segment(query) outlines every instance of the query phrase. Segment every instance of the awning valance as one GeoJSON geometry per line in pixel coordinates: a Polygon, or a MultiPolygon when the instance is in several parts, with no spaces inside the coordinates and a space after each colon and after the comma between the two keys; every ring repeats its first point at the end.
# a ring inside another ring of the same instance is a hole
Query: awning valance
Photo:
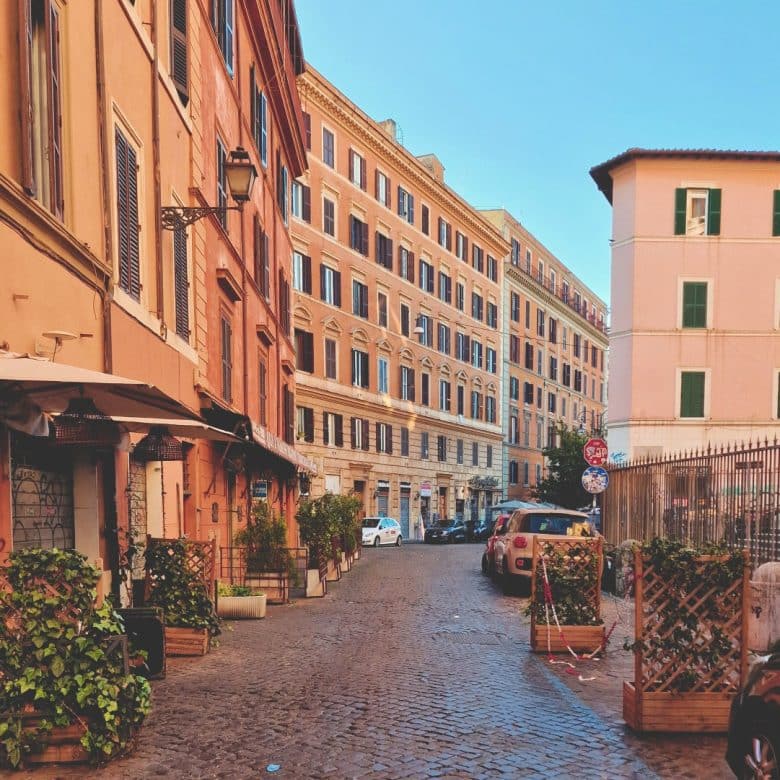
{"type": "Polygon", "coordinates": [[[299,452],[295,448],[267,430],[259,425],[252,423],[252,436],[255,443],[261,447],[292,464],[298,470],[304,471],[313,474],[317,474],[317,468],[316,463],[299,452]]]}
{"type": "Polygon", "coordinates": [[[242,442],[243,440],[231,433],[199,421],[169,420],[164,419],[119,417],[112,417],[116,422],[121,424],[127,431],[134,433],[147,432],[153,426],[165,426],[171,435],[182,438],[201,439],[225,442],[242,442]]]}

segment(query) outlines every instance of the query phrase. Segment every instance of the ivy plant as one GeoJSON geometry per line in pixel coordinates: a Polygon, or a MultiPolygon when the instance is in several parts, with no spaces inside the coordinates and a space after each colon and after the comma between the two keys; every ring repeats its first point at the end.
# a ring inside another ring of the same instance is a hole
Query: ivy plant
{"type": "Polygon", "coordinates": [[[150,709],[150,686],[144,678],[125,672],[123,654],[110,651],[111,639],[124,633],[122,622],[109,601],[95,607],[96,587],[100,574],[80,552],[54,549],[25,549],[12,552],[0,573],[11,589],[0,593],[0,606],[4,615],[0,618],[0,765],[20,767],[27,755],[40,749],[53,728],[81,724],[87,728],[80,742],[96,765],[118,755],[127,748],[150,709]]]}
{"type": "Polygon", "coordinates": [[[146,602],[148,606],[161,607],[164,611],[166,625],[173,627],[206,628],[212,636],[220,634],[219,621],[206,586],[188,561],[193,555],[197,556],[199,548],[191,546],[185,538],[171,541],[157,542],[149,546],[146,551],[146,565],[150,575],[151,589],[146,602]]]}

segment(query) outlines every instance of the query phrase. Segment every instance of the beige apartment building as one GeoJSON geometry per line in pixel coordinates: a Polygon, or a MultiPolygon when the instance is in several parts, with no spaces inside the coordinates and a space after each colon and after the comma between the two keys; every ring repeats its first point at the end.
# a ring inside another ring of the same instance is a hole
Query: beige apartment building
{"type": "Polygon", "coordinates": [[[291,227],[293,239],[294,336],[296,344],[297,446],[318,464],[319,474],[311,486],[312,495],[353,492],[362,497],[366,514],[386,514],[399,519],[405,539],[419,536],[420,521],[459,516],[475,521],[501,493],[501,386],[502,342],[500,318],[503,265],[510,246],[494,226],[445,184],[443,166],[434,155],[415,157],[398,142],[393,121],[376,123],[315,71],[309,68],[298,80],[307,129],[309,172],[293,184],[291,227]]]}
{"type": "Polygon", "coordinates": [[[502,402],[501,415],[504,437],[502,481],[507,499],[528,499],[545,474],[544,448],[554,444],[559,423],[591,433],[601,433],[606,405],[606,352],[608,344],[606,322],[607,306],[507,211],[500,209],[481,212],[499,229],[510,246],[510,253],[504,267],[501,314],[502,318],[502,402]]]}
{"type": "Polygon", "coordinates": [[[609,452],[631,458],[775,436],[780,428],[780,153],[701,150],[661,150],[631,149],[592,169],[592,177],[613,208],[609,452]]]}

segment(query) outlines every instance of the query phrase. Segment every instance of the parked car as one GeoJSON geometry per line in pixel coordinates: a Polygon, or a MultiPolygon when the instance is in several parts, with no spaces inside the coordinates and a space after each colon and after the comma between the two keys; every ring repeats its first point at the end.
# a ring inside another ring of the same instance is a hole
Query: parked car
{"type": "Polygon", "coordinates": [[[495,542],[499,535],[504,533],[510,514],[499,514],[493,525],[492,532],[489,536],[486,543],[486,547],[482,557],[482,572],[487,575],[494,577],[495,573],[494,548],[495,542]]]}
{"type": "Polygon", "coordinates": [[[559,509],[535,508],[517,510],[512,513],[503,533],[497,535],[493,552],[495,571],[500,578],[505,593],[511,592],[520,584],[524,592],[530,593],[534,537],[579,536],[593,536],[597,534],[588,516],[584,513],[573,510],[559,509]]]}
{"type": "Polygon", "coordinates": [[[445,521],[437,525],[425,529],[424,540],[427,543],[452,543],[460,541],[465,543],[466,539],[466,530],[464,521],[458,519],[450,521],[445,521]]]}
{"type": "Polygon", "coordinates": [[[362,522],[362,546],[377,546],[391,544],[396,546],[400,546],[402,542],[401,528],[399,522],[394,519],[386,517],[365,517],[362,522]]]}
{"type": "Polygon", "coordinates": [[[473,541],[486,541],[491,535],[495,522],[484,516],[476,525],[473,532],[473,541]]]}
{"type": "Polygon", "coordinates": [[[780,643],[777,643],[774,653],[758,661],[752,668],[744,686],[732,703],[730,717],[726,758],[729,765],[737,777],[776,780],[780,777],[780,643]]]}

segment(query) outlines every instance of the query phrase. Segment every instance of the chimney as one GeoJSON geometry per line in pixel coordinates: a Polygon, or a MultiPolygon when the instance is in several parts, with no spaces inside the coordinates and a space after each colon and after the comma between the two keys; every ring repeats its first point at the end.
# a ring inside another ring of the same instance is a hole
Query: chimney
{"type": "Polygon", "coordinates": [[[397,141],[397,126],[395,120],[389,118],[383,121],[377,123],[384,131],[393,141],[397,141]]]}
{"type": "Polygon", "coordinates": [[[444,167],[437,157],[433,154],[428,154],[426,155],[418,156],[417,158],[431,173],[437,181],[444,183],[444,167]]]}

